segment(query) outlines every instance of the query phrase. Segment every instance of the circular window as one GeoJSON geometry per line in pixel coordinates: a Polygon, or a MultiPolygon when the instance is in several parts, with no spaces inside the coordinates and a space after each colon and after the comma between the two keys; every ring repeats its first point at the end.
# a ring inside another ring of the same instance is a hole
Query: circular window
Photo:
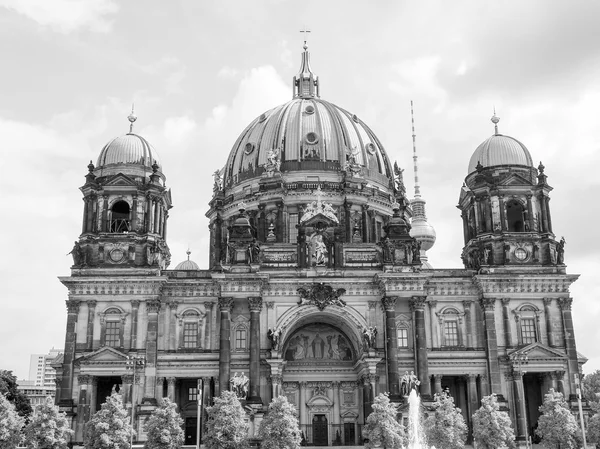
{"type": "Polygon", "coordinates": [[[265,113],[263,113],[259,118],[259,122],[261,122],[265,121],[267,117],[265,113]]]}
{"type": "Polygon", "coordinates": [[[315,144],[319,141],[317,133],[313,132],[310,132],[306,134],[306,142],[310,144],[315,144]]]}
{"type": "Polygon", "coordinates": [[[367,143],[365,146],[366,150],[371,154],[375,154],[375,145],[372,143],[367,143]]]}
{"type": "Polygon", "coordinates": [[[356,114],[355,113],[352,117],[353,121],[358,122],[359,120],[356,114]]]}
{"type": "Polygon", "coordinates": [[[309,106],[306,106],[305,111],[306,114],[313,114],[315,112],[315,108],[311,105],[307,105],[309,106]]]}
{"type": "Polygon", "coordinates": [[[112,249],[109,253],[110,260],[115,263],[118,263],[123,261],[125,257],[125,253],[122,249],[118,248],[114,248],[116,249],[112,249]]]}
{"type": "Polygon", "coordinates": [[[516,259],[520,261],[524,261],[529,256],[528,251],[521,247],[514,249],[514,255],[516,259]]]}
{"type": "Polygon", "coordinates": [[[247,155],[252,153],[254,149],[254,144],[249,142],[245,145],[245,147],[244,151],[247,155]]]}

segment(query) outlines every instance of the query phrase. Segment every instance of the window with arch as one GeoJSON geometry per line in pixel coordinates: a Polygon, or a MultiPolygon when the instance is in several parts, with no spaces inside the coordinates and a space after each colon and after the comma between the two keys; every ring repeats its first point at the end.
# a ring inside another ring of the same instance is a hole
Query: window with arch
{"type": "Polygon", "coordinates": [[[249,319],[239,314],[232,322],[232,332],[231,336],[233,344],[231,350],[239,352],[244,352],[249,350],[249,319]]]}
{"type": "Polygon", "coordinates": [[[508,227],[508,232],[524,232],[525,213],[525,209],[521,203],[517,199],[512,199],[506,203],[506,216],[508,227]]]}
{"type": "Polygon", "coordinates": [[[188,350],[200,349],[202,346],[202,337],[203,321],[204,315],[195,309],[188,309],[180,315],[177,315],[179,319],[179,349],[188,350]]]}
{"type": "Polygon", "coordinates": [[[107,310],[100,314],[101,334],[101,345],[116,348],[122,348],[124,340],[123,336],[124,330],[124,324],[127,313],[123,312],[119,307],[109,307],[107,310]]]}
{"type": "Polygon", "coordinates": [[[524,305],[513,311],[517,325],[517,332],[519,343],[519,345],[527,345],[539,341],[540,330],[539,327],[539,319],[540,311],[534,305],[524,305]]]}
{"type": "Polygon", "coordinates": [[[408,344],[408,328],[403,327],[399,327],[397,330],[397,334],[398,348],[400,348],[405,349],[409,347],[408,344]]]}
{"type": "Polygon", "coordinates": [[[235,335],[235,350],[239,351],[243,351],[247,349],[247,330],[245,327],[239,326],[236,328],[235,335]]]}
{"type": "Polygon", "coordinates": [[[129,204],[123,200],[119,200],[112,205],[111,209],[110,226],[109,228],[111,233],[125,233],[131,231],[130,224],[130,212],[131,212],[129,204]]]}
{"type": "Polygon", "coordinates": [[[461,314],[458,310],[451,307],[448,307],[437,313],[442,333],[442,347],[458,347],[462,346],[462,316],[465,314],[461,314]]]}

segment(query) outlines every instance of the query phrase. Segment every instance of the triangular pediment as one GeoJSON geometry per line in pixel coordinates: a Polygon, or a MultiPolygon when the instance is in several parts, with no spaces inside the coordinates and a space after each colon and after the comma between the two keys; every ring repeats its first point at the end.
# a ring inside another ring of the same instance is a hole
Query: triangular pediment
{"type": "Polygon", "coordinates": [[[302,226],[308,227],[309,226],[322,229],[326,227],[328,228],[338,226],[338,221],[331,218],[327,216],[322,213],[317,213],[305,221],[302,221],[302,226]]]}
{"type": "Polygon", "coordinates": [[[532,182],[523,177],[518,174],[511,174],[511,175],[504,179],[498,184],[501,186],[524,186],[522,185],[531,186],[532,182]]]}
{"type": "Polygon", "coordinates": [[[127,356],[120,351],[114,348],[110,347],[103,347],[96,351],[79,358],[75,362],[75,364],[98,364],[113,363],[121,363],[126,360],[127,360],[127,356]]]}
{"type": "Polygon", "coordinates": [[[135,186],[137,185],[136,181],[131,178],[123,173],[118,173],[120,174],[115,175],[108,180],[108,181],[103,184],[106,186],[135,186]]]}
{"type": "Polygon", "coordinates": [[[307,404],[310,408],[310,406],[333,406],[333,402],[326,396],[322,394],[315,394],[308,402],[307,400],[307,404]]]}
{"type": "Polygon", "coordinates": [[[522,355],[527,356],[528,360],[537,360],[560,359],[567,359],[567,355],[558,350],[550,347],[538,342],[536,342],[516,350],[508,354],[509,357],[513,357],[517,355],[522,355]]]}

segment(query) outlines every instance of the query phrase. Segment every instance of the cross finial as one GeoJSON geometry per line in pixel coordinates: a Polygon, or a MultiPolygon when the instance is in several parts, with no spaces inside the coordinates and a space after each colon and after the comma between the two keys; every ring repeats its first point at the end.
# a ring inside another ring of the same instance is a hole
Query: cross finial
{"type": "Polygon", "coordinates": [[[304,50],[307,50],[308,46],[307,45],[307,33],[310,33],[311,31],[307,29],[306,24],[304,27],[304,30],[300,30],[300,33],[304,33],[304,47],[303,45],[304,50]]]}

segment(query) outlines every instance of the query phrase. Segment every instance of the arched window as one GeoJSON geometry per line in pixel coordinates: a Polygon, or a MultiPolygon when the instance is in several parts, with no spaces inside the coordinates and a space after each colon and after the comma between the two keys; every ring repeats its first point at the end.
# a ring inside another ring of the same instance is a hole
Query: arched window
{"type": "Polygon", "coordinates": [[[118,308],[116,307],[112,307],[99,314],[100,315],[101,333],[101,345],[117,348],[123,347],[124,335],[124,325],[127,314],[118,308]]]}
{"type": "Polygon", "coordinates": [[[463,346],[462,337],[462,318],[464,314],[451,307],[447,307],[437,314],[442,334],[442,347],[456,347],[463,346]]]}
{"type": "Polygon", "coordinates": [[[518,201],[513,199],[513,200],[506,202],[506,213],[508,225],[508,232],[524,232],[524,207],[518,201]]]}
{"type": "Polygon", "coordinates": [[[539,341],[539,320],[540,312],[534,305],[523,305],[517,310],[513,311],[517,324],[517,332],[519,343],[519,345],[527,345],[539,341]]]}
{"type": "Polygon", "coordinates": [[[238,351],[245,351],[247,348],[247,329],[243,326],[239,326],[236,328],[235,335],[235,350],[238,351]]]}
{"type": "Polygon", "coordinates": [[[110,232],[117,233],[124,233],[130,231],[130,206],[126,201],[120,200],[113,204],[111,209],[110,232]]]}

